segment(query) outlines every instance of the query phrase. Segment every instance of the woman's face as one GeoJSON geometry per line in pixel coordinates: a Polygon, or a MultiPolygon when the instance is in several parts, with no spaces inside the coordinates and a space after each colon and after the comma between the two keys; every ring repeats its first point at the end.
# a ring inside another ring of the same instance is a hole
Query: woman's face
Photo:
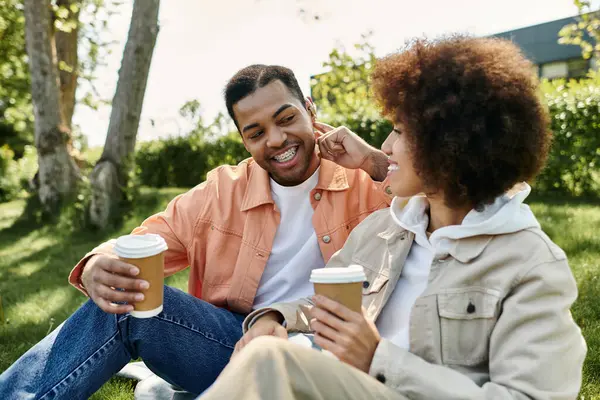
{"type": "Polygon", "coordinates": [[[402,124],[396,123],[392,131],[382,145],[382,151],[388,155],[390,165],[388,170],[389,184],[394,195],[400,197],[408,197],[416,195],[425,191],[421,180],[414,168],[405,132],[402,124]]]}

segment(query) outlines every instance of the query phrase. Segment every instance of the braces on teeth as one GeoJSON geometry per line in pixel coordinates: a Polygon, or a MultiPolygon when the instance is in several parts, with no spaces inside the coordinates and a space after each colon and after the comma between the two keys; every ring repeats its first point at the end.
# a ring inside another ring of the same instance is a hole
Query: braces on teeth
{"type": "Polygon", "coordinates": [[[293,157],[296,153],[297,149],[295,147],[288,150],[284,153],[280,155],[274,157],[276,160],[282,162],[287,161],[293,157]]]}

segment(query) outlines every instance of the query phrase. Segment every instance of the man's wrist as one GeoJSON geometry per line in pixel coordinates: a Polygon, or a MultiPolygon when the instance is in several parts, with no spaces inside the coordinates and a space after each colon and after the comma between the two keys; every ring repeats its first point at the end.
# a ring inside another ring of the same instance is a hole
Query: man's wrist
{"type": "Polygon", "coordinates": [[[89,266],[91,261],[95,260],[97,258],[98,254],[94,254],[96,255],[91,256],[81,267],[79,275],[77,280],[82,289],[86,290],[85,284],[84,284],[83,280],[84,274],[86,271],[86,269],[89,270],[89,266]]]}
{"type": "Polygon", "coordinates": [[[371,152],[367,157],[363,165],[362,169],[369,174],[373,180],[380,182],[384,181],[387,177],[388,167],[389,166],[388,157],[383,151],[379,150],[373,148],[371,152]]]}

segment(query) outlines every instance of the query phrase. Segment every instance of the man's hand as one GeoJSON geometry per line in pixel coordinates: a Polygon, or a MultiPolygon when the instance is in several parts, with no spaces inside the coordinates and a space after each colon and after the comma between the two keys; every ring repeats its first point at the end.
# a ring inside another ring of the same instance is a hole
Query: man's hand
{"type": "Polygon", "coordinates": [[[366,319],[363,314],[352,311],[339,303],[322,296],[316,295],[313,299],[315,305],[311,311],[313,318],[310,325],[315,332],[315,342],[325,350],[329,351],[342,361],[368,373],[375,352],[380,341],[380,336],[374,323],[366,319]]]}
{"type": "Polygon", "coordinates": [[[281,325],[281,314],[274,312],[270,312],[259,318],[240,340],[236,344],[232,357],[239,353],[250,341],[259,336],[274,336],[286,339],[288,338],[287,330],[281,325]]]}
{"type": "Polygon", "coordinates": [[[378,150],[371,146],[356,134],[344,126],[336,128],[326,124],[314,121],[313,126],[320,134],[317,141],[321,157],[328,160],[332,161],[341,166],[350,169],[364,169],[375,181],[383,181],[387,175],[387,169],[389,165],[387,157],[382,151],[378,150]]]}
{"type": "Polygon", "coordinates": [[[139,270],[136,266],[128,264],[118,259],[103,255],[95,255],[88,260],[82,272],[81,281],[94,303],[105,312],[113,314],[122,314],[133,310],[132,303],[140,301],[144,299],[144,295],[137,290],[147,289],[150,284],[146,281],[133,278],[139,274],[139,270]],[[130,304],[113,304],[117,302],[127,302],[130,304]],[[114,290],[115,288],[124,289],[125,291],[114,290]]]}

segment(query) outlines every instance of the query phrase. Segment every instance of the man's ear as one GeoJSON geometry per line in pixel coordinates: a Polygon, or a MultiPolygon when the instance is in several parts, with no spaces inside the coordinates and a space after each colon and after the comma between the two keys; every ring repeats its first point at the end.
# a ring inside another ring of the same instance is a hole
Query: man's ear
{"type": "Polygon", "coordinates": [[[315,140],[318,140],[322,135],[322,133],[318,131],[319,130],[313,128],[313,132],[315,136],[315,140]]]}
{"type": "Polygon", "coordinates": [[[311,117],[312,122],[315,122],[317,117],[317,109],[311,97],[307,97],[305,101],[305,106],[311,117]]]}

